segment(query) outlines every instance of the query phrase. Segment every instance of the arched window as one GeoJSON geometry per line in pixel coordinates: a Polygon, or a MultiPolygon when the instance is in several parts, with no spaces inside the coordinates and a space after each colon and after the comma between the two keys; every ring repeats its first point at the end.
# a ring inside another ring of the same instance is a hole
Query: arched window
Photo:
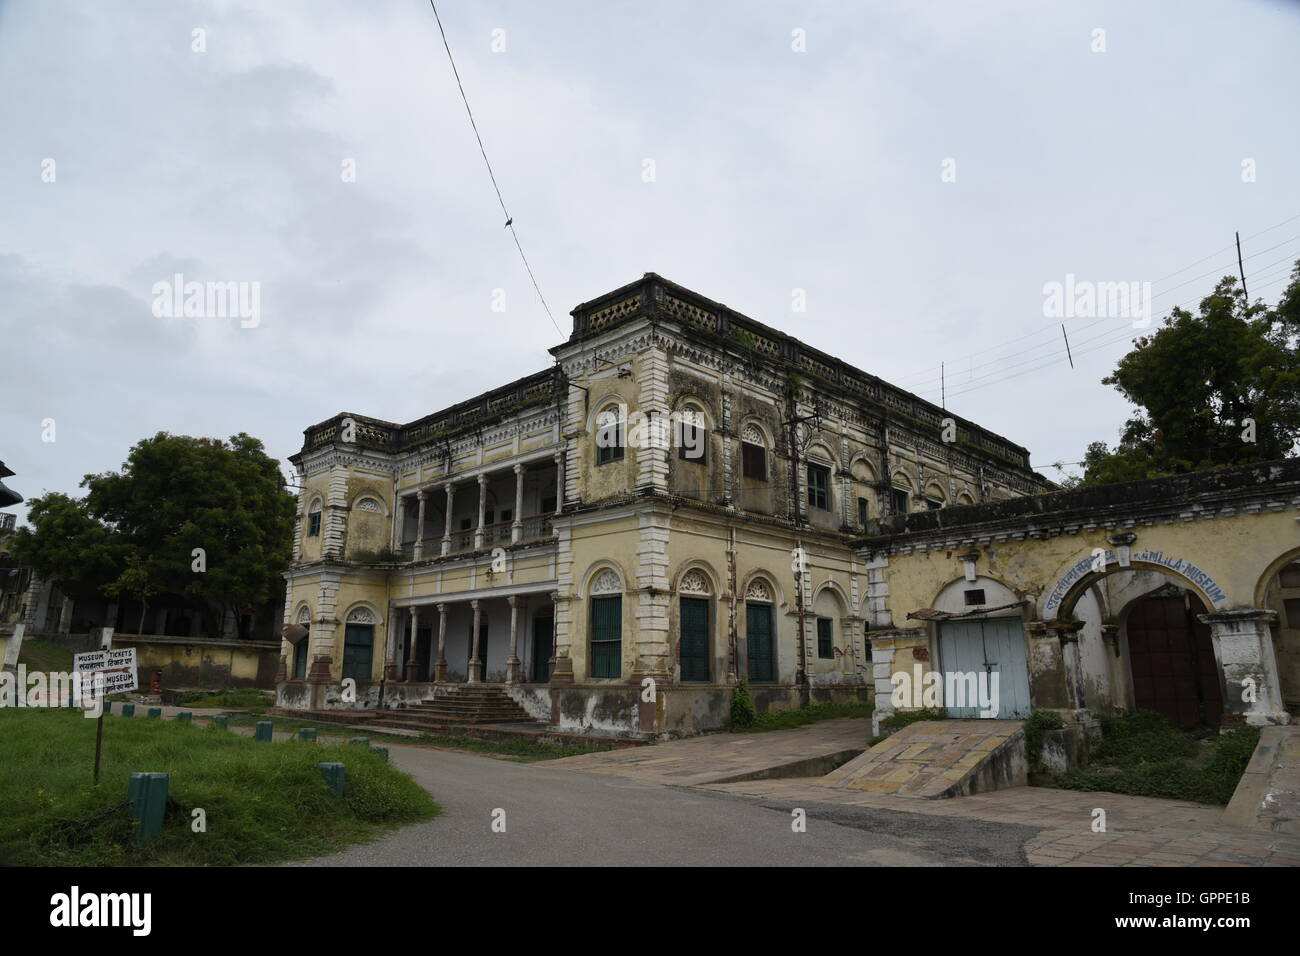
{"type": "Polygon", "coordinates": [[[700,569],[692,568],[683,574],[678,586],[680,605],[680,677],[683,682],[708,682],[710,678],[710,669],[711,626],[710,613],[712,586],[707,576],[700,569]]]}
{"type": "Polygon", "coordinates": [[[831,471],[828,461],[809,460],[806,465],[807,489],[807,495],[808,505],[812,508],[822,510],[832,510],[831,471]]]}
{"type": "Polygon", "coordinates": [[[674,439],[678,447],[678,457],[683,460],[699,464],[707,464],[708,434],[705,415],[696,405],[686,405],[677,414],[674,439]]]}
{"type": "Polygon", "coordinates": [[[927,509],[936,510],[945,506],[946,502],[946,496],[941,486],[937,482],[932,482],[926,487],[925,498],[925,502],[927,509]]]}
{"type": "Polygon", "coordinates": [[[622,651],[621,636],[622,612],[622,583],[617,573],[608,567],[598,572],[592,580],[590,602],[591,618],[590,641],[591,677],[596,678],[617,678],[621,676],[622,651]]]}
{"type": "Polygon", "coordinates": [[[756,683],[776,681],[776,664],[773,605],[773,593],[769,584],[761,579],[754,579],[747,587],[745,597],[746,625],[747,672],[750,681],[756,683]]]}
{"type": "Polygon", "coordinates": [[[308,537],[315,537],[320,535],[321,528],[322,502],[320,498],[315,498],[309,506],[307,534],[308,537]]]}
{"type": "Polygon", "coordinates": [[[597,414],[596,443],[596,464],[600,465],[623,460],[624,454],[626,414],[622,406],[617,403],[611,403],[597,414]]]}
{"type": "Polygon", "coordinates": [[[761,481],[768,481],[767,462],[767,443],[763,432],[755,425],[751,423],[743,427],[741,433],[741,460],[743,477],[761,481]]]}

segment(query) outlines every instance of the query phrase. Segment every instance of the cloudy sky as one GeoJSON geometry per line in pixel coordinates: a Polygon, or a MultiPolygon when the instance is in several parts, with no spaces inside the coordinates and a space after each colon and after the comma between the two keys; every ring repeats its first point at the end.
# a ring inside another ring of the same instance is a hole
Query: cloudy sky
{"type": "Polygon", "coordinates": [[[25,496],[74,490],[84,473],[118,468],[131,444],[160,430],[221,437],[243,430],[262,438],[276,457],[293,453],[305,427],[344,410],[404,422],[544,367],[573,306],[653,270],[936,401],[944,362],[949,408],[1030,448],[1035,466],[1079,459],[1089,440],[1114,440],[1128,408],[1101,380],[1127,348],[1132,319],[1068,318],[1076,367],[1066,364],[1058,321],[1044,315],[1044,284],[1076,280],[1151,282],[1157,319],[1170,305],[1195,301],[1234,268],[1233,231],[1242,236],[1251,295],[1275,301],[1290,261],[1300,256],[1300,127],[1295,122],[1300,3],[1266,2],[441,2],[439,10],[505,199],[559,332],[535,297],[484,168],[427,0],[233,2],[0,0],[0,456],[18,474],[7,483],[25,496]],[[181,273],[188,281],[258,283],[257,322],[238,317],[158,317],[153,285],[181,273]],[[795,290],[805,290],[807,311],[794,310],[795,290]]]}

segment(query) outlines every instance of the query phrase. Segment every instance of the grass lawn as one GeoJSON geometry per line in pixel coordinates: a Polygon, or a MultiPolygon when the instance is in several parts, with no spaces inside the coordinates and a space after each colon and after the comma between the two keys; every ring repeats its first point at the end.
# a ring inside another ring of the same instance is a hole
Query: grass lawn
{"type": "Polygon", "coordinates": [[[379,756],[360,747],[292,742],[264,743],[214,727],[203,728],[182,722],[106,716],[100,786],[91,785],[96,723],[75,710],[3,709],[0,720],[0,865],[232,865],[272,862],[326,853],[375,837],[390,828],[433,818],[440,810],[426,791],[379,756]],[[161,836],[143,848],[135,847],[126,806],[129,774],[134,771],[165,771],[171,773],[168,813],[161,836]],[[346,798],[338,804],[330,799],[316,763],[323,761],[342,762],[347,768],[346,798]],[[206,833],[192,832],[192,809],[206,811],[206,833]]]}
{"type": "Polygon", "coordinates": [[[479,753],[503,756],[518,762],[535,762],[592,752],[598,748],[563,746],[522,738],[497,741],[479,739],[462,734],[450,735],[424,734],[418,737],[352,730],[346,724],[327,721],[315,721],[275,716],[239,715],[230,719],[230,726],[254,728],[260,720],[271,720],[274,730],[296,734],[302,728],[315,728],[319,735],[346,738],[366,736],[374,743],[462,750],[479,753]]]}
{"type": "Polygon", "coordinates": [[[218,708],[232,710],[246,710],[259,715],[274,705],[274,695],[254,688],[242,688],[208,694],[197,692],[182,694],[178,706],[197,708],[218,708]]]}
{"type": "Polygon", "coordinates": [[[28,638],[23,641],[20,652],[19,663],[26,665],[29,672],[37,671],[46,672],[72,672],[73,656],[72,652],[35,638],[28,638]]]}
{"type": "Polygon", "coordinates": [[[873,712],[873,705],[869,702],[831,702],[816,704],[803,708],[776,711],[756,717],[755,722],[742,726],[734,726],[730,729],[734,732],[763,732],[790,729],[821,721],[842,718],[869,718],[873,712]]]}
{"type": "Polygon", "coordinates": [[[1258,727],[1240,727],[1223,734],[1193,734],[1182,731],[1161,714],[1149,711],[1136,711],[1116,718],[1102,717],[1102,745],[1091,756],[1090,765],[1053,778],[1052,785],[1065,789],[1109,792],[1177,799],[1227,805],[1260,738],[1258,727]]]}

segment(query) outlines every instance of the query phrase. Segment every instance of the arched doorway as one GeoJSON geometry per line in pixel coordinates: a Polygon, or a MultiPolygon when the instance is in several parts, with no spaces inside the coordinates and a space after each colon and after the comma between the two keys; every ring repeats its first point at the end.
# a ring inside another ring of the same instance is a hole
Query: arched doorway
{"type": "Polygon", "coordinates": [[[366,608],[362,607],[354,610],[348,615],[345,625],[345,638],[341,678],[346,679],[351,678],[360,683],[370,681],[372,677],[372,670],[375,624],[375,616],[366,608]]]}
{"type": "Polygon", "coordinates": [[[1124,619],[1135,708],[1160,712],[1180,727],[1188,729],[1219,724],[1224,711],[1220,670],[1216,660],[1210,629],[1197,618],[1208,611],[1200,599],[1189,591],[1168,585],[1137,599],[1127,607],[1124,619]]]}
{"type": "Polygon", "coordinates": [[[1277,619],[1271,625],[1281,693],[1284,702],[1288,708],[1300,708],[1300,555],[1294,555],[1266,576],[1262,588],[1263,593],[1256,606],[1273,610],[1277,619]]]}

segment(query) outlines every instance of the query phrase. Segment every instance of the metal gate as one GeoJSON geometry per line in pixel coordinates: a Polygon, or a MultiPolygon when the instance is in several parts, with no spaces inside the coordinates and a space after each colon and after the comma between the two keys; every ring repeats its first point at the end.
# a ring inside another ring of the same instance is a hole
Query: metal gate
{"type": "MultiPolygon", "coordinates": [[[[982,716],[977,695],[968,694],[963,706],[951,706],[946,689],[954,684],[950,674],[975,675],[977,692],[992,695],[992,675],[997,672],[997,713],[991,716],[1000,719],[1023,719],[1028,717],[1031,709],[1025,639],[1022,620],[1017,617],[984,620],[946,621],[939,624],[939,660],[945,685],[945,706],[948,716],[956,718],[974,718],[982,716]],[[983,689],[979,685],[979,674],[984,674],[983,689]]],[[[972,687],[967,680],[963,686],[972,687]]]]}

